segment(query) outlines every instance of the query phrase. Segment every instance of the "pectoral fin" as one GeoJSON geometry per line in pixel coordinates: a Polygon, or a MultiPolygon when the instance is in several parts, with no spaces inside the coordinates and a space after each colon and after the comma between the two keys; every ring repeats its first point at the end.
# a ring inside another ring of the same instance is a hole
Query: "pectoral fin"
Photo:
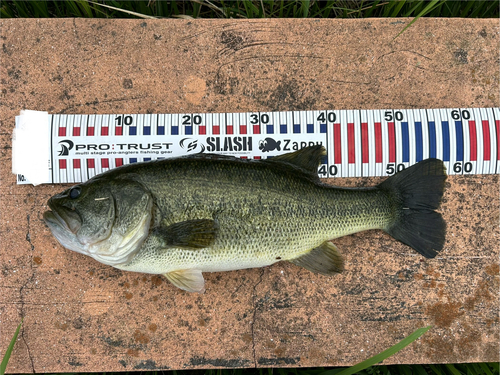
{"type": "Polygon", "coordinates": [[[211,245],[215,240],[218,230],[218,226],[216,221],[208,219],[200,219],[196,220],[191,220],[180,222],[167,226],[161,226],[155,229],[153,234],[161,238],[165,247],[175,246],[178,247],[184,247],[192,249],[200,249],[211,245]]]}
{"type": "Polygon", "coordinates": [[[291,263],[305,268],[315,273],[319,273],[325,275],[332,275],[343,271],[343,260],[342,256],[336,247],[330,242],[325,242],[320,246],[313,249],[310,252],[290,261],[291,263]]]}
{"type": "Polygon", "coordinates": [[[190,292],[204,293],[205,289],[204,284],[204,279],[201,271],[194,269],[190,269],[188,270],[182,270],[170,272],[162,275],[167,279],[173,284],[177,287],[181,289],[190,292]]]}

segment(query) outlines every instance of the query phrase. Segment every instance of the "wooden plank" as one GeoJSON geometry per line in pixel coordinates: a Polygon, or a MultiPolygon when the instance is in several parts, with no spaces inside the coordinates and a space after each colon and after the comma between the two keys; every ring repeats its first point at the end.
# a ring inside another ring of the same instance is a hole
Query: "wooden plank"
{"type": "MultiPolygon", "coordinates": [[[[315,109],[483,107],[499,106],[498,40],[499,30],[497,20],[422,19],[393,41],[408,20],[377,19],[355,20],[153,20],[0,19],[2,43],[0,137],[0,186],[1,190],[0,245],[0,348],[5,348],[22,316],[26,321],[7,370],[12,373],[115,371],[228,367],[310,366],[353,365],[389,347],[420,326],[435,326],[426,336],[386,362],[409,363],[498,361],[499,348],[498,175],[453,177],[448,180],[442,211],[449,227],[445,248],[437,259],[427,260],[376,230],[335,240],[346,257],[346,272],[334,278],[320,276],[286,263],[266,268],[207,274],[207,291],[202,296],[184,293],[155,276],[122,272],[60,247],[41,220],[47,198],[63,189],[63,185],[17,186],[11,171],[11,136],[15,117],[21,109],[45,110],[54,113],[156,113],[261,111],[315,109]]],[[[328,181],[347,186],[365,186],[381,181],[375,178],[328,181]]]]}

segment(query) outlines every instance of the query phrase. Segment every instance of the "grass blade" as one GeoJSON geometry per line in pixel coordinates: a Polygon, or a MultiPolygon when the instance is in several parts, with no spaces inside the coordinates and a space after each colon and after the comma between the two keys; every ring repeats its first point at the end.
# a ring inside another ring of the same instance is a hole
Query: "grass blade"
{"type": "Polygon", "coordinates": [[[7,349],[0,365],[0,375],[4,375],[5,373],[6,368],[15,344],[20,330],[21,329],[22,321],[21,322],[18,326],[10,343],[7,349]]]}
{"type": "Polygon", "coordinates": [[[432,327],[430,326],[424,327],[417,330],[402,340],[398,343],[386,350],[358,364],[346,369],[339,372],[332,370],[321,373],[320,375],[349,375],[354,374],[378,363],[384,360],[398,352],[410,344],[428,331],[432,327]]]}
{"type": "Polygon", "coordinates": [[[157,19],[157,17],[147,15],[131,11],[122,9],[108,5],[99,3],[90,0],[86,0],[90,3],[99,6],[104,7],[133,15],[140,18],[149,19],[157,19]]]}
{"type": "Polygon", "coordinates": [[[454,367],[453,364],[446,364],[446,368],[453,374],[451,375],[461,375],[461,372],[454,367]]]}
{"type": "Polygon", "coordinates": [[[421,17],[428,13],[430,13],[433,9],[442,4],[440,4],[441,0],[433,0],[429,2],[429,3],[409,24],[395,36],[393,40],[397,38],[400,35],[407,29],[416,21],[421,17]]]}
{"type": "Polygon", "coordinates": [[[437,365],[430,364],[429,366],[433,372],[434,374],[439,375],[443,375],[443,374],[440,369],[437,365]]]}

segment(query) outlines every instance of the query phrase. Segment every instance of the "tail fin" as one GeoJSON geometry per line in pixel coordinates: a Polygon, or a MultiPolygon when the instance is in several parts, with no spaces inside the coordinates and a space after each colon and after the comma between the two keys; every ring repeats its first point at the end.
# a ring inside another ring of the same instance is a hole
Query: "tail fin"
{"type": "Polygon", "coordinates": [[[400,172],[381,183],[378,188],[389,193],[396,209],[396,220],[384,230],[398,240],[410,246],[427,258],[434,258],[443,247],[445,240],[446,225],[440,213],[435,211],[439,206],[444,190],[444,183],[446,179],[446,168],[441,160],[433,159],[428,159],[400,172]]]}

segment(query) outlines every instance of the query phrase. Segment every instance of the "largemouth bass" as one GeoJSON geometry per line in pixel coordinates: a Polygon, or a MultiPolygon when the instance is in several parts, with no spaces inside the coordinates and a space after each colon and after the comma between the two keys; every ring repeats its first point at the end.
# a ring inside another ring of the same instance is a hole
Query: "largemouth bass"
{"type": "Polygon", "coordinates": [[[445,237],[445,222],[437,210],[443,193],[446,172],[442,161],[435,159],[425,160],[387,179],[378,186],[358,189],[340,188],[321,183],[316,173],[325,150],[322,146],[311,146],[295,152],[264,160],[243,160],[235,157],[205,154],[128,165],[106,172],[50,198],[48,205],[51,210],[44,213],[45,221],[55,237],[66,248],[92,257],[100,262],[122,270],[163,275],[177,287],[192,292],[204,292],[203,272],[215,272],[267,266],[280,261],[287,261],[317,273],[331,275],[343,271],[343,257],[330,240],[364,230],[381,229],[430,259],[443,248],[445,237]]]}

